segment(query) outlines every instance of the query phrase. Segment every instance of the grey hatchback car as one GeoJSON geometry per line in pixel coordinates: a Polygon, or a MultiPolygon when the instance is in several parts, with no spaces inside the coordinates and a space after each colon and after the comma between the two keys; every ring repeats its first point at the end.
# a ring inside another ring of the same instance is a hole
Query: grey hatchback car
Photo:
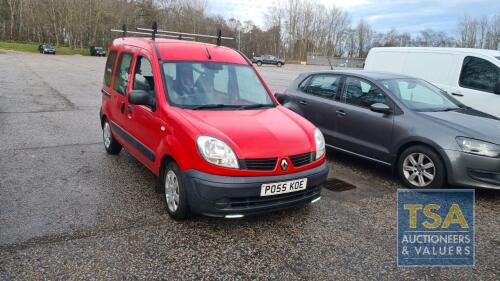
{"type": "Polygon", "coordinates": [[[465,186],[500,189],[500,119],[465,106],[450,95],[424,80],[396,74],[361,71],[330,71],[303,73],[293,82],[283,94],[275,94],[279,101],[284,105],[313,122],[323,133],[328,147],[386,165],[393,166],[406,186],[419,188],[442,187],[448,185],[465,186]]]}

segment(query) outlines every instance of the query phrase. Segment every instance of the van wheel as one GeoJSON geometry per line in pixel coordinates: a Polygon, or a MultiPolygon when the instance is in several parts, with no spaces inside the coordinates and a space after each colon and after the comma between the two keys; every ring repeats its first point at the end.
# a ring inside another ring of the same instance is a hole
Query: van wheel
{"type": "Polygon", "coordinates": [[[185,187],[183,183],[182,177],[182,173],[175,162],[172,161],[165,166],[163,174],[163,183],[165,194],[164,198],[167,207],[167,211],[172,218],[176,220],[183,220],[187,218],[189,214],[189,209],[186,196],[187,198],[185,187]]]}
{"type": "Polygon", "coordinates": [[[400,156],[398,162],[398,174],[405,185],[410,188],[440,188],[445,186],[445,169],[441,158],[429,147],[421,145],[417,145],[407,148],[400,156]]]}
{"type": "Polygon", "coordinates": [[[113,137],[109,123],[106,119],[103,124],[103,142],[107,153],[112,155],[117,154],[121,151],[122,147],[113,137]]]}
{"type": "Polygon", "coordinates": [[[257,66],[261,67],[259,66],[262,66],[262,62],[261,61],[257,61],[256,65],[257,63],[257,66]]]}

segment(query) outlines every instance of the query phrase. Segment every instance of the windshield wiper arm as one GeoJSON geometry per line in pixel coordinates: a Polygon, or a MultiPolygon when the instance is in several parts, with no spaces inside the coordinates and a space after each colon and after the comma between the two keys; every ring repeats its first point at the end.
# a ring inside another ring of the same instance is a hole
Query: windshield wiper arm
{"type": "Polygon", "coordinates": [[[446,108],[440,111],[452,111],[462,109],[461,107],[448,107],[450,108],[446,108]]]}
{"type": "Polygon", "coordinates": [[[265,108],[269,107],[273,107],[275,105],[269,104],[251,104],[247,105],[243,105],[238,108],[241,110],[250,109],[265,108]]]}
{"type": "Polygon", "coordinates": [[[226,108],[235,108],[240,107],[236,105],[218,104],[206,104],[204,105],[198,105],[191,108],[192,110],[209,109],[226,108]]]}

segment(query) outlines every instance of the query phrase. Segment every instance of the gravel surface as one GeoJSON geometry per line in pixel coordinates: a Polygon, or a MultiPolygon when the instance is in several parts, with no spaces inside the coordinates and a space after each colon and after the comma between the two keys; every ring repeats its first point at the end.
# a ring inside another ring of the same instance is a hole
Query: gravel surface
{"type": "MultiPolygon", "coordinates": [[[[476,194],[476,266],[466,268],[397,268],[396,263],[396,192],[399,185],[388,168],[328,150],[330,175],[353,184],[356,188],[340,192],[323,189],[322,201],[307,207],[256,217],[233,220],[197,217],[185,222],[175,222],[168,217],[161,195],[154,191],[155,177],[125,151],[116,156],[107,156],[102,145],[98,115],[101,99],[100,89],[105,59],[79,56],[52,56],[4,51],[0,55],[0,280],[113,280],[194,279],[350,280],[498,280],[500,276],[500,191],[478,190],[476,194]]],[[[273,89],[280,92],[302,71],[325,68],[285,64],[282,68],[264,66],[259,69],[273,89]]]]}

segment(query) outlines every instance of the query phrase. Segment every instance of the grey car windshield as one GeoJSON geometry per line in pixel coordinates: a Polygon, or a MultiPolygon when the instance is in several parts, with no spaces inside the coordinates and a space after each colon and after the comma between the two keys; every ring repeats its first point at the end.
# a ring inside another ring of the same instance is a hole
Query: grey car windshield
{"type": "Polygon", "coordinates": [[[463,106],[462,104],[437,87],[425,81],[418,79],[409,79],[391,79],[379,81],[382,85],[394,94],[397,99],[398,99],[409,108],[416,111],[443,111],[459,109],[463,106]]]}
{"type": "Polygon", "coordinates": [[[187,108],[199,108],[205,105],[218,105],[220,109],[223,107],[232,108],[248,106],[273,107],[274,103],[258,77],[254,71],[250,66],[242,65],[207,62],[166,62],[162,64],[165,80],[168,99],[172,105],[187,108]]]}

